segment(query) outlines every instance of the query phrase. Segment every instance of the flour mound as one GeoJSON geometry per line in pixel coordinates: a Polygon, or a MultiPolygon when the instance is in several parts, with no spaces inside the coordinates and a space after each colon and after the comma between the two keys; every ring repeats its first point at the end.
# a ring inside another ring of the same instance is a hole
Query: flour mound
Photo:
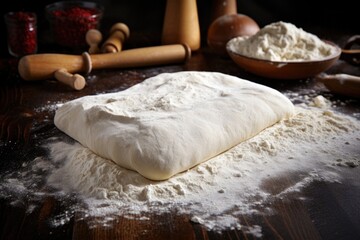
{"type": "Polygon", "coordinates": [[[215,72],[178,72],[176,73],[164,73],[148,79],[124,91],[85,97],[68,102],[58,109],[55,116],[55,125],[60,129],[89,149],[100,156],[113,161],[120,166],[133,170],[152,180],[164,180],[199,164],[254,136],[266,128],[283,119],[289,118],[293,113],[294,107],[290,100],[282,94],[274,89],[229,75],[215,72]]]}
{"type": "Polygon", "coordinates": [[[313,34],[305,31],[301,28],[298,28],[293,24],[280,21],[268,25],[259,30],[255,35],[249,36],[243,36],[232,39],[229,43],[228,46],[232,51],[246,56],[261,59],[275,61],[293,61],[316,60],[320,60],[333,55],[337,52],[337,48],[323,41],[313,34]]]}

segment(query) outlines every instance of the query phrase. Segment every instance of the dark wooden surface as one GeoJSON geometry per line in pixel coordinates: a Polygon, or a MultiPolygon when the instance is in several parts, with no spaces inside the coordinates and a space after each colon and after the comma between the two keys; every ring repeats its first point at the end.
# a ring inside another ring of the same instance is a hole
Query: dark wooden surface
{"type": "MultiPolygon", "coordinates": [[[[346,101],[346,105],[339,106],[338,110],[348,114],[360,113],[360,101],[343,96],[333,95],[311,78],[291,81],[259,78],[242,70],[227,57],[222,57],[215,54],[204,43],[202,48],[193,54],[190,60],[183,64],[170,65],[131,69],[97,70],[87,76],[87,85],[82,91],[75,91],[53,80],[26,82],[20,79],[16,71],[16,59],[5,58],[1,60],[0,101],[0,177],[12,171],[16,172],[23,164],[31,161],[36,157],[47,153],[40,147],[49,137],[63,135],[53,124],[54,109],[41,108],[87,95],[123,90],[147,78],[163,72],[174,72],[187,70],[206,71],[217,71],[237,76],[272,87],[281,91],[295,91],[302,95],[312,89],[334,100],[346,101]]],[[[136,216],[132,219],[120,216],[112,221],[113,227],[91,226],[82,216],[81,212],[71,211],[71,206],[77,203],[76,198],[65,198],[50,196],[31,198],[23,195],[17,204],[10,204],[17,196],[11,196],[0,192],[0,239],[7,239],[255,239],[254,235],[245,233],[241,230],[225,230],[221,232],[209,231],[199,224],[191,222],[188,215],[180,215],[175,212],[158,214],[154,213],[147,214],[149,221],[140,221],[136,216]],[[50,225],[49,219],[68,213],[68,221],[57,226],[50,225]],[[34,205],[33,211],[27,212],[29,205],[34,205]]],[[[301,194],[307,201],[292,196],[272,202],[271,206],[277,213],[270,216],[242,216],[240,220],[243,226],[259,225],[262,229],[262,239],[360,239],[360,167],[347,168],[342,171],[344,179],[342,183],[315,182],[306,187],[301,194]]],[[[334,73],[344,73],[360,75],[358,68],[340,60],[327,72],[334,73]]],[[[282,178],[269,178],[267,184],[274,192],[285,184],[291,185],[296,180],[291,174],[282,178]]],[[[324,34],[321,29],[319,33],[341,46],[349,36],[336,33],[330,35],[324,34]]],[[[128,48],[136,46],[140,40],[143,46],[147,38],[136,34],[128,48]]]]}

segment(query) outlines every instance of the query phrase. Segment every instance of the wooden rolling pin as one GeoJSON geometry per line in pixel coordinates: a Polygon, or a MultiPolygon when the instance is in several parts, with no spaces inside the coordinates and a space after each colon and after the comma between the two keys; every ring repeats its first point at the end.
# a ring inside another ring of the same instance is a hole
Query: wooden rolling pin
{"type": "Polygon", "coordinates": [[[84,77],[78,74],[73,74],[69,73],[66,69],[63,68],[56,71],[55,70],[54,76],[58,81],[63,83],[67,85],[76,90],[80,90],[84,88],[86,84],[86,81],[84,77]]]}
{"type": "Polygon", "coordinates": [[[358,76],[351,75],[347,74],[328,74],[322,73],[315,77],[316,80],[323,83],[330,91],[339,94],[357,98],[360,98],[360,77],[358,76]]]}
{"type": "Polygon", "coordinates": [[[72,55],[62,54],[38,54],[28,55],[21,58],[18,65],[18,70],[21,77],[25,80],[41,80],[53,78],[56,71],[64,68],[70,73],[85,72],[89,72],[93,69],[142,67],[149,66],[171,64],[183,62],[189,59],[191,55],[191,50],[186,44],[173,44],[167,45],[139,48],[121,51],[116,53],[72,55]]]}
{"type": "Polygon", "coordinates": [[[122,50],[125,40],[129,38],[130,32],[130,31],[127,25],[123,23],[116,23],[111,27],[110,31],[110,35],[108,39],[104,42],[100,50],[104,53],[114,53],[119,52],[122,50]]]}
{"type": "Polygon", "coordinates": [[[99,30],[95,29],[92,29],[88,30],[85,36],[86,41],[89,46],[88,54],[93,54],[100,53],[100,49],[98,46],[102,40],[102,34],[99,30]]]}

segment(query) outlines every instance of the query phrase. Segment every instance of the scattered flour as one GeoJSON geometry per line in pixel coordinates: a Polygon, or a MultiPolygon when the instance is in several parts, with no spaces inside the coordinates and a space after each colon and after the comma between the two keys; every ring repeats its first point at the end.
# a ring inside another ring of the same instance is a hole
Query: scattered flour
{"type": "Polygon", "coordinates": [[[250,57],[274,61],[292,61],[315,60],[319,60],[333,55],[339,52],[337,48],[319,39],[316,35],[306,32],[302,29],[290,23],[279,21],[270,24],[262,28],[255,34],[251,36],[245,36],[237,37],[229,41],[227,45],[231,51],[250,57]]]}
{"type": "MultiPolygon", "coordinates": [[[[45,172],[49,174],[46,179],[46,186],[55,188],[65,193],[74,193],[87,205],[84,216],[96,216],[98,220],[102,218],[105,224],[111,222],[117,214],[131,218],[138,214],[145,217],[139,218],[145,221],[149,220],[144,213],[149,212],[175,211],[181,214],[186,214],[195,223],[201,224],[210,230],[219,231],[226,229],[240,229],[257,237],[263,236],[259,225],[246,226],[240,221],[242,215],[272,214],[271,201],[297,192],[315,181],[341,182],[341,167],[357,167],[360,163],[360,121],[333,111],[330,102],[322,96],[318,96],[305,103],[295,105],[296,115],[290,119],[282,121],[266,129],[256,136],[213,158],[185,172],[176,175],[165,181],[152,181],[133,171],[122,168],[110,161],[97,156],[88,149],[77,143],[73,144],[52,138],[48,146],[49,158],[39,157],[15,174],[7,174],[0,186],[1,190],[21,192],[32,191],[29,186],[39,185],[45,172]],[[298,181],[276,192],[271,191],[265,182],[285,174],[295,174],[298,181]]],[[[68,212],[63,218],[54,219],[54,224],[62,224],[70,217],[68,212]]],[[[42,194],[39,190],[38,195],[42,194]]]]}

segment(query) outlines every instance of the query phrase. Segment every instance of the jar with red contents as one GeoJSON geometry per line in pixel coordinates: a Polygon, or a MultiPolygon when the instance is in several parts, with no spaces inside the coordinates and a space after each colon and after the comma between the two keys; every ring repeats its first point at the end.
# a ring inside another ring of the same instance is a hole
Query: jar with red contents
{"type": "Polygon", "coordinates": [[[45,9],[47,18],[50,24],[51,30],[55,43],[61,46],[68,47],[74,49],[80,49],[86,47],[86,41],[85,37],[88,30],[93,29],[99,29],[100,23],[103,13],[103,7],[97,3],[93,2],[75,1],[64,1],[62,2],[57,2],[47,5],[45,9]]]}
{"type": "Polygon", "coordinates": [[[10,54],[15,57],[19,57],[30,54],[33,54],[37,52],[37,18],[35,13],[31,12],[26,12],[20,11],[18,12],[10,12],[5,14],[4,17],[7,28],[7,35],[8,49],[10,54]]]}

